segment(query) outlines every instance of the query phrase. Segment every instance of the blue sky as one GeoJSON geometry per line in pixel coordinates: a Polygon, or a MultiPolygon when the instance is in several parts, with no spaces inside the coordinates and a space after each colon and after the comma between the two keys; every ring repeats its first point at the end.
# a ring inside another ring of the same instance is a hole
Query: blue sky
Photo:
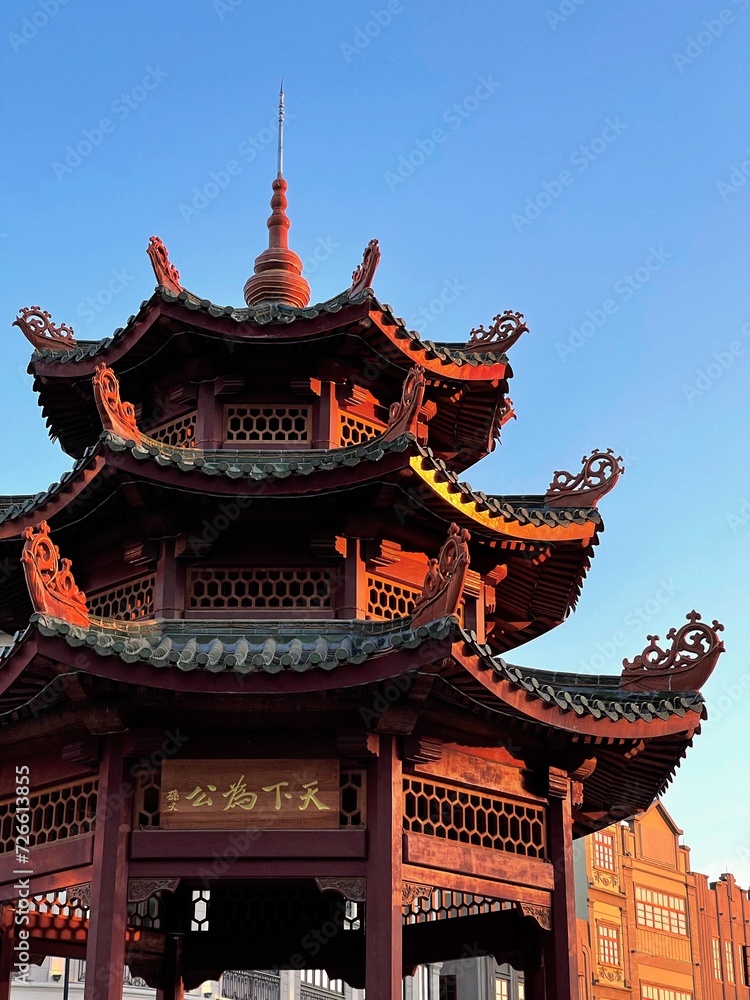
{"type": "Polygon", "coordinates": [[[495,2],[329,0],[324,6],[288,0],[187,0],[105,5],[89,0],[16,0],[0,13],[2,123],[6,152],[0,187],[0,306],[7,327],[0,387],[4,432],[0,454],[0,493],[42,490],[72,464],[48,439],[25,371],[30,347],[11,322],[20,307],[39,303],[84,340],[108,336],[152,293],[153,279],[145,251],[150,234],[163,237],[187,287],[218,303],[242,304],[242,288],[264,240],[275,154],[272,130],[279,79],[285,77],[288,117],[285,172],[290,186],[291,244],[304,258],[315,301],[342,291],[369,238],[379,238],[384,256],[374,283],[378,295],[429,339],[465,341],[470,329],[508,308],[524,311],[531,330],[511,352],[518,421],[505,426],[503,446],[467,476],[475,487],[495,493],[542,492],[556,469],[578,469],[582,454],[609,445],[624,456],[628,473],[601,505],[607,526],[576,614],[558,630],[514,653],[516,661],[547,668],[612,672],[693,609],[724,622],[727,651],[706,689],[711,717],[665,800],[693,849],[693,866],[713,876],[728,869],[750,884],[750,800],[745,792],[750,744],[750,666],[747,617],[750,493],[747,456],[750,307],[747,295],[750,170],[747,60],[750,0],[495,2]]]}

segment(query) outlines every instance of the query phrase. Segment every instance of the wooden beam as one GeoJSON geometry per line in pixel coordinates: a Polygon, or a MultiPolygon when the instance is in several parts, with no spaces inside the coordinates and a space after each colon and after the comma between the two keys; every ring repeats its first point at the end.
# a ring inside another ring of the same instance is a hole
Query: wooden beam
{"type": "Polygon", "coordinates": [[[403,867],[403,881],[429,885],[435,888],[456,892],[476,894],[511,902],[522,902],[534,905],[551,907],[552,892],[541,888],[532,888],[495,880],[488,878],[437,870],[406,863],[403,867]]]}
{"type": "MultiPolygon", "coordinates": [[[[30,859],[29,866],[34,872],[31,882],[32,895],[53,891],[91,880],[90,867],[93,856],[93,834],[87,834],[82,836],[32,848],[29,854],[30,859]]],[[[19,877],[13,872],[17,866],[14,853],[0,857],[0,900],[5,899],[9,900],[18,897],[13,887],[19,877]]]]}
{"type": "Polygon", "coordinates": [[[2,935],[0,942],[0,1000],[10,1000],[11,992],[11,984],[15,963],[14,945],[15,937],[15,911],[13,907],[5,906],[0,912],[2,935]]]}
{"type": "Polygon", "coordinates": [[[438,838],[420,834],[404,834],[404,860],[410,864],[503,882],[543,889],[551,889],[554,883],[552,865],[547,861],[475,846],[451,843],[438,838]]]}
{"type": "Polygon", "coordinates": [[[124,793],[123,733],[106,736],[103,741],[103,754],[100,770],[94,841],[90,920],[86,954],[87,971],[83,1000],[122,1000],[126,940],[128,868],[127,843],[132,805],[130,796],[124,793]]]}
{"type": "Polygon", "coordinates": [[[401,1000],[403,952],[402,931],[402,810],[403,788],[402,770],[395,736],[381,734],[381,755],[371,763],[368,785],[369,848],[367,874],[366,992],[369,1000],[401,1000]]]}
{"type": "Polygon", "coordinates": [[[247,854],[248,860],[269,858],[284,859],[356,859],[365,857],[365,831],[361,829],[338,830],[253,830],[241,831],[134,830],[131,836],[130,857],[132,861],[174,860],[183,861],[242,857],[247,854]]]}

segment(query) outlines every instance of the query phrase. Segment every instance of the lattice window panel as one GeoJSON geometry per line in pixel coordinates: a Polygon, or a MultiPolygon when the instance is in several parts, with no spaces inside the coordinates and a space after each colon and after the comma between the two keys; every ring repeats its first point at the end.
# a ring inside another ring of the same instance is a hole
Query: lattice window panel
{"type": "Polygon", "coordinates": [[[193,910],[190,929],[191,931],[204,932],[208,931],[210,927],[209,918],[209,909],[211,897],[211,891],[207,889],[201,890],[192,890],[192,896],[193,910]]]}
{"type": "Polygon", "coordinates": [[[209,929],[215,934],[252,934],[261,926],[266,933],[277,931],[307,933],[311,927],[325,927],[328,921],[334,921],[334,925],[346,931],[349,911],[347,902],[334,893],[321,892],[311,883],[292,883],[279,880],[263,880],[267,885],[242,883],[238,880],[218,880],[212,884],[211,890],[192,890],[193,902],[192,920],[196,923],[204,923],[204,927],[191,927],[191,931],[209,929]],[[206,907],[199,910],[197,904],[203,901],[206,907]]]}
{"type": "MultiPolygon", "coordinates": [[[[374,575],[367,575],[366,582],[368,596],[366,614],[366,619],[393,620],[411,615],[415,604],[422,593],[422,589],[408,584],[399,583],[374,575]]],[[[456,614],[460,622],[463,622],[464,605],[462,601],[456,614]]]]}
{"type": "Polygon", "coordinates": [[[270,442],[293,443],[310,442],[311,407],[307,406],[239,405],[230,405],[224,407],[224,438],[226,442],[247,443],[261,443],[270,442]]]}
{"type": "Polygon", "coordinates": [[[81,919],[87,918],[89,913],[88,908],[73,904],[68,903],[66,890],[59,891],[36,895],[31,898],[29,908],[30,912],[46,915],[64,917],[75,917],[81,919]]]}
{"type": "Polygon", "coordinates": [[[329,569],[254,569],[196,568],[190,570],[188,580],[188,608],[197,610],[230,609],[268,610],[302,610],[331,608],[332,575],[329,569]]]}
{"type": "Polygon", "coordinates": [[[132,621],[152,616],[154,611],[154,593],[156,582],[155,574],[136,579],[115,588],[88,595],[88,605],[90,613],[94,616],[127,621],[132,621]]]}
{"type": "Polygon", "coordinates": [[[370,441],[382,434],[385,428],[382,424],[342,411],[340,415],[340,446],[356,445],[370,441]]]}
{"type": "Polygon", "coordinates": [[[395,582],[372,575],[367,575],[366,582],[368,596],[366,617],[370,619],[378,619],[391,620],[401,618],[410,615],[416,601],[422,592],[421,588],[395,582]]]}
{"type": "Polygon", "coordinates": [[[490,897],[437,889],[428,897],[418,897],[403,907],[403,924],[415,924],[502,911],[513,909],[513,903],[490,897]]]}
{"type": "Polygon", "coordinates": [[[342,770],[340,776],[340,826],[347,827],[359,827],[365,825],[366,817],[366,772],[362,770],[342,770]]]}
{"type": "Polygon", "coordinates": [[[158,828],[160,824],[160,809],[161,775],[160,770],[143,770],[136,773],[135,778],[135,792],[133,806],[133,824],[135,828],[158,828]]]}
{"type": "Polygon", "coordinates": [[[193,411],[178,418],[154,427],[148,431],[149,436],[158,441],[177,447],[193,447],[195,443],[197,419],[197,413],[193,411]]]}
{"type": "MultiPolygon", "coordinates": [[[[158,930],[162,927],[161,904],[158,896],[154,895],[148,899],[136,903],[130,902],[127,906],[129,926],[136,929],[153,930],[158,930]]],[[[126,976],[126,985],[140,985],[134,982],[129,983],[126,976]]]]}
{"type": "MultiPolygon", "coordinates": [[[[68,784],[30,794],[30,824],[29,846],[33,847],[90,833],[94,828],[98,780],[92,779],[68,784]]],[[[0,854],[13,852],[16,848],[16,815],[15,798],[0,802],[0,854]]]]}
{"type": "Polygon", "coordinates": [[[544,806],[526,805],[492,794],[469,790],[439,782],[407,777],[404,781],[404,831],[432,836],[451,841],[544,859],[546,844],[544,806]]]}

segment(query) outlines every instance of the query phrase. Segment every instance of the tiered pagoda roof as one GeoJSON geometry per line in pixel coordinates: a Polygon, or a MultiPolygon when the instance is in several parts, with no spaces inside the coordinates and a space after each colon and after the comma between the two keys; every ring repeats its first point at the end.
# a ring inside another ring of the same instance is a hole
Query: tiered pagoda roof
{"type": "Polygon", "coordinates": [[[603,525],[596,504],[625,470],[613,452],[592,452],[579,473],[555,472],[546,491],[522,496],[487,495],[459,480],[464,468],[490,453],[513,410],[507,394],[512,371],[506,353],[527,328],[520,313],[500,313],[489,330],[475,328],[464,345],[425,341],[376,298],[371,285],[380,252],[373,240],[345,293],[309,307],[298,259],[286,242],[286,185],[275,182],[270,244],[246,287],[247,307],[218,306],[184,289],[160,239],[152,238],[149,249],[159,285],[125,326],[99,342],[81,342],[35,306],[22,311],[16,323],[36,347],[29,366],[47,425],[76,463],[57,483],[38,495],[0,497],[0,560],[9,568],[0,581],[0,627],[16,635],[0,659],[0,724],[20,726],[45,715],[49,731],[83,703],[104,704],[123,721],[177,702],[216,721],[244,706],[263,706],[263,722],[304,703],[300,722],[357,717],[364,698],[396,678],[412,678],[408,704],[378,714],[368,725],[377,730],[415,734],[439,731],[455,745],[491,745],[500,725],[513,736],[509,754],[527,763],[554,754],[582,784],[575,817],[579,834],[646,806],[663,790],[706,714],[698,688],[723,649],[715,630],[692,615],[666,652],[652,645],[619,676],[592,677],[512,666],[501,656],[561,623],[575,606],[603,525]]]}

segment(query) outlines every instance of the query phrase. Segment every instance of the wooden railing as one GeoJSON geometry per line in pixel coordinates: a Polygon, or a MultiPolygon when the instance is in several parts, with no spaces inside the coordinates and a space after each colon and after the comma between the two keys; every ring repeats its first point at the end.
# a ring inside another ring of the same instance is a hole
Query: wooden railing
{"type": "Polygon", "coordinates": [[[271,974],[255,971],[225,971],[221,979],[220,988],[220,995],[227,1000],[280,1000],[280,977],[271,974]]]}

